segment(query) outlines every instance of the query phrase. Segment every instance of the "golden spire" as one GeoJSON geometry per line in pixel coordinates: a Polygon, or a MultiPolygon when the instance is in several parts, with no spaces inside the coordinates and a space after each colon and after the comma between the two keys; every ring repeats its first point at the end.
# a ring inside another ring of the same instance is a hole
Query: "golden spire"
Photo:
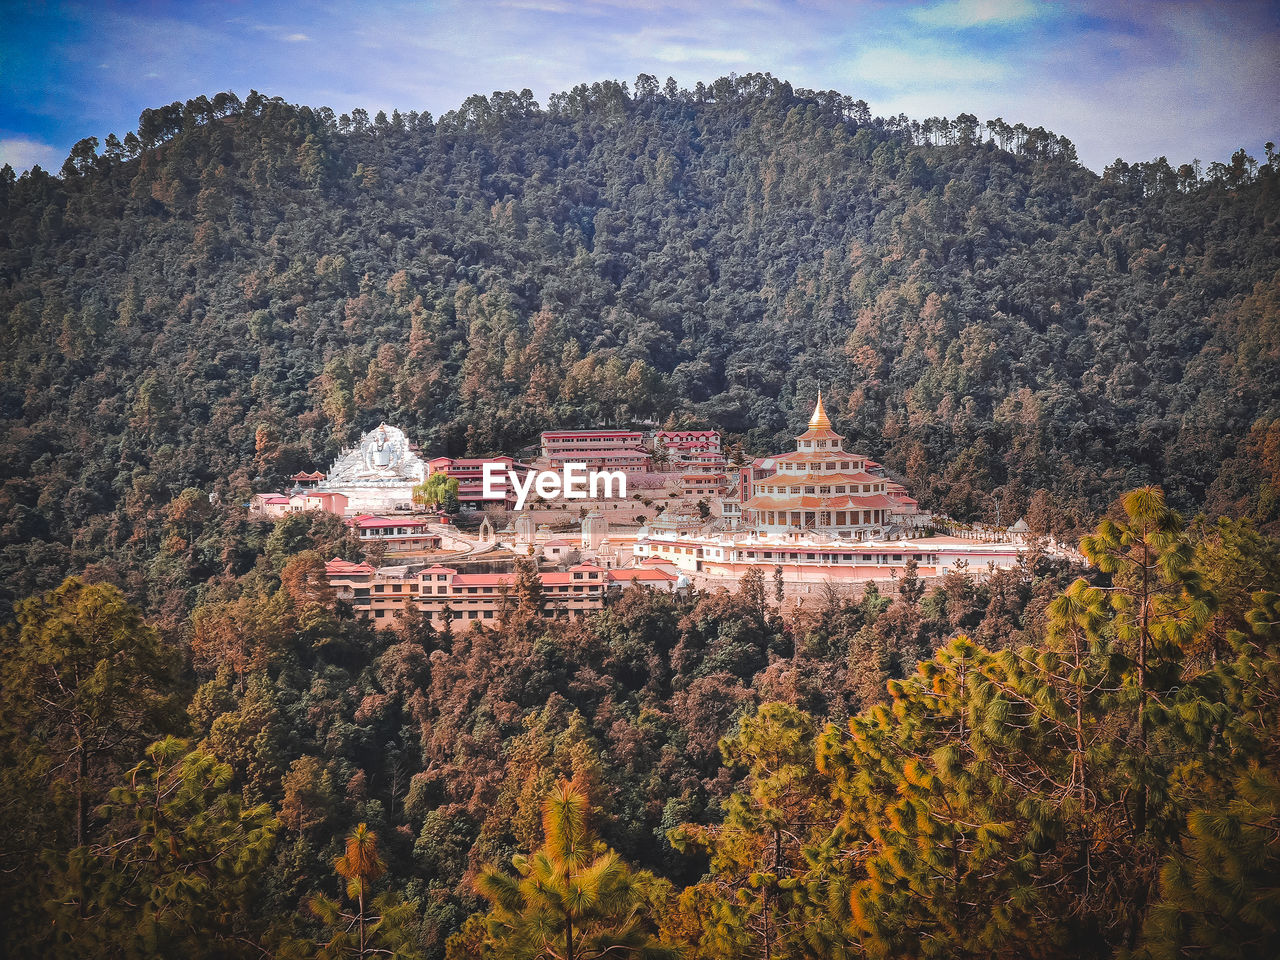
{"type": "Polygon", "coordinates": [[[816,404],[809,423],[809,428],[831,428],[831,423],[824,409],[821,390],[819,390],[816,404]]]}

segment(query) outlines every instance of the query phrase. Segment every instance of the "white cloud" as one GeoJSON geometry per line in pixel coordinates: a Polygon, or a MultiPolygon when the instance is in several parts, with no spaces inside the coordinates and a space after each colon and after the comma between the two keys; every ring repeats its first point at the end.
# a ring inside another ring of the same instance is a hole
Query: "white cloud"
{"type": "Polygon", "coordinates": [[[66,155],[66,151],[26,137],[13,137],[0,139],[0,167],[7,163],[20,173],[25,171],[37,164],[47,171],[58,172],[66,155]]]}
{"type": "Polygon", "coordinates": [[[285,42],[294,43],[309,41],[311,38],[305,33],[298,32],[285,35],[283,38],[285,42]]]}
{"type": "Polygon", "coordinates": [[[911,16],[917,22],[923,25],[942,28],[962,29],[985,25],[1013,23],[1036,16],[1039,12],[1033,0],[946,0],[912,12],[911,16]]]}

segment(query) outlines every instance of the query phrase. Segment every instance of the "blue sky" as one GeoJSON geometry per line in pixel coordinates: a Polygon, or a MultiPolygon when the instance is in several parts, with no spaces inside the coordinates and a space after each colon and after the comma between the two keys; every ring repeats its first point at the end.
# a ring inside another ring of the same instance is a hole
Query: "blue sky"
{"type": "Polygon", "coordinates": [[[1083,162],[1097,171],[1112,159],[1224,160],[1241,145],[1260,159],[1265,140],[1280,141],[1280,4],[1135,0],[925,0],[921,2],[738,0],[452,0],[363,4],[298,0],[290,3],[6,2],[0,10],[0,160],[26,170],[33,162],[57,170],[76,139],[133,129],[141,109],[231,88],[243,97],[251,88],[295,102],[347,111],[352,108],[448,111],[472,93],[529,87],[543,104],[549,93],[600,79],[632,80],[642,71],[690,85],[732,72],[768,71],[801,87],[835,89],[866,100],[877,114],[953,115],[963,111],[1046,127],[1075,141],[1083,162]]]}

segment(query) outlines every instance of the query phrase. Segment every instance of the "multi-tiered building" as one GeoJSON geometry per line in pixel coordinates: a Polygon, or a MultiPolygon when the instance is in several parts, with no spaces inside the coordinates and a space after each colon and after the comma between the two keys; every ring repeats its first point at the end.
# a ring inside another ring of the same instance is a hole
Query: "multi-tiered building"
{"type": "Polygon", "coordinates": [[[669,510],[639,530],[634,547],[635,560],[643,564],[668,564],[684,572],[722,585],[739,579],[751,568],[775,568],[787,584],[803,585],[834,581],[854,583],[901,578],[913,560],[921,577],[940,576],[950,570],[967,569],[979,574],[1016,565],[1026,548],[1020,540],[979,541],[950,536],[928,535],[928,519],[902,485],[886,478],[880,465],[860,454],[845,449],[844,438],[833,429],[820,395],[806,430],[796,438],[796,451],[758,460],[739,471],[738,483],[743,496],[740,521],[724,510],[721,517],[699,524],[696,516],[669,510]]]}
{"type": "Polygon", "coordinates": [[[839,539],[862,540],[882,537],[886,533],[897,505],[887,494],[887,479],[867,471],[867,457],[843,449],[843,437],[833,430],[820,395],[806,431],[797,438],[797,451],[772,458],[777,472],[754,483],[754,494],[742,506],[743,522],[766,535],[813,531],[839,539]]]}

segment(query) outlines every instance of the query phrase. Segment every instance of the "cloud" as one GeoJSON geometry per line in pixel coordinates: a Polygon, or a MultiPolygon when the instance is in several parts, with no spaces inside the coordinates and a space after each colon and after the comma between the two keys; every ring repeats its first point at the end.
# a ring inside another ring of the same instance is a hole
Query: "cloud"
{"type": "Polygon", "coordinates": [[[310,41],[311,38],[305,33],[298,32],[285,35],[283,38],[284,42],[295,43],[310,41]]]}
{"type": "Polygon", "coordinates": [[[20,137],[0,138],[0,167],[7,163],[20,173],[25,171],[38,164],[47,171],[58,172],[66,155],[66,151],[30,138],[20,137]]]}
{"type": "Polygon", "coordinates": [[[1016,23],[1037,16],[1039,11],[1033,0],[946,0],[911,12],[912,19],[922,25],[941,28],[960,29],[991,25],[1016,23]]]}

